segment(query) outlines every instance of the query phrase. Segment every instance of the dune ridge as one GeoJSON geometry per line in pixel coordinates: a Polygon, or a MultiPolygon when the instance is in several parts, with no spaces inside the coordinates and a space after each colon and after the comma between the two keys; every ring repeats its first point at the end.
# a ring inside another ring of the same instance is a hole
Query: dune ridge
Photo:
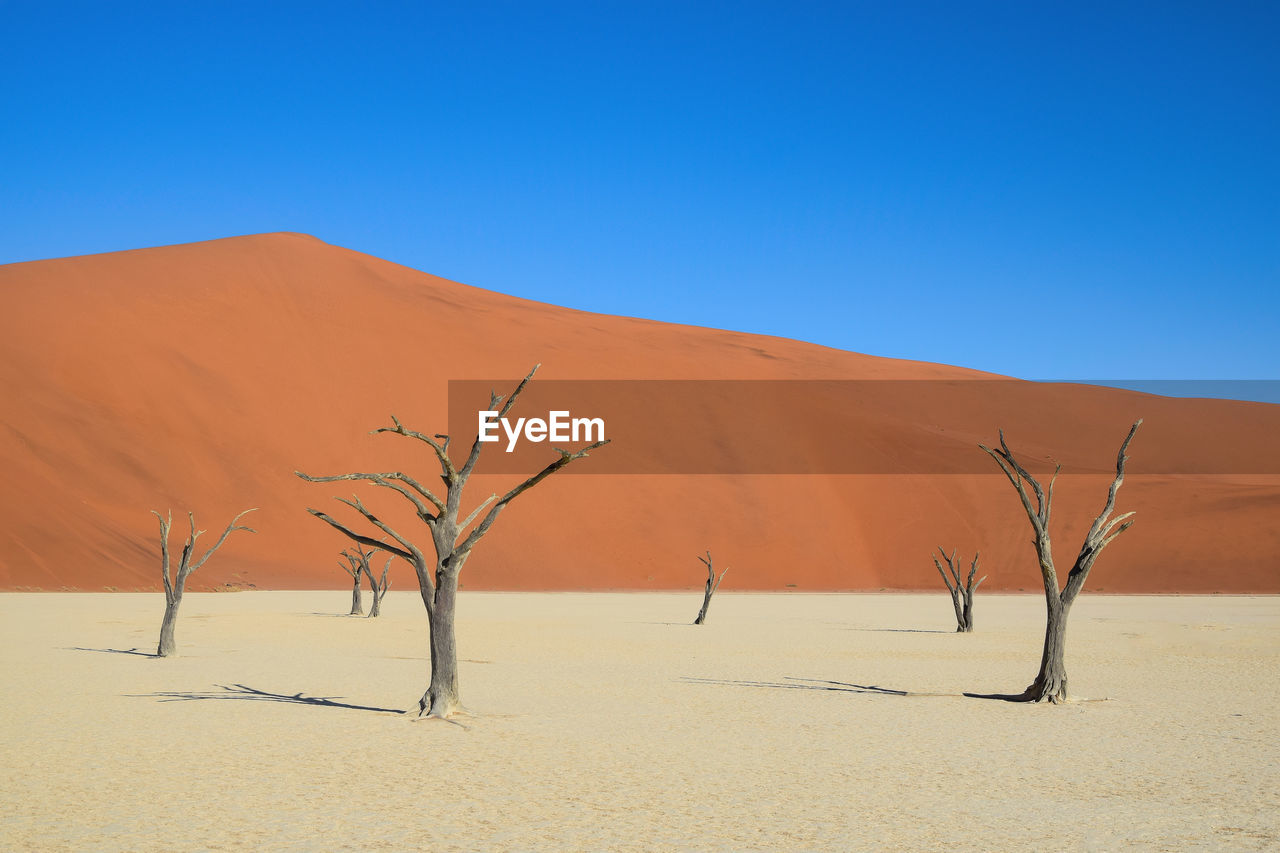
{"type": "MultiPolygon", "coordinates": [[[[0,462],[8,476],[0,501],[0,589],[159,589],[157,531],[150,509],[193,512],[212,538],[239,510],[257,505],[257,535],[237,535],[192,579],[190,588],[342,588],[346,579],[335,562],[346,541],[304,512],[307,505],[342,511],[330,498],[354,490],[303,483],[292,474],[405,469],[428,481],[437,473],[430,455],[398,438],[368,434],[396,417],[427,432],[445,429],[448,380],[521,376],[540,361],[539,379],[994,379],[964,368],[876,357],[778,338],[587,313],[469,287],[298,234],[282,233],[0,266],[0,382],[7,404],[0,416],[0,462]]],[[[937,544],[983,554],[984,590],[1040,589],[1027,523],[1012,489],[993,467],[991,474],[557,476],[512,505],[466,566],[463,588],[525,590],[694,588],[701,583],[696,555],[708,548],[732,571],[725,589],[939,589],[929,552],[937,544]]],[[[904,427],[922,432],[926,444],[957,423],[947,442],[992,442],[1003,425],[1013,448],[1035,461],[1064,451],[1090,457],[1097,472],[1062,477],[1054,500],[1059,562],[1073,556],[1085,528],[1102,503],[1116,447],[1132,419],[1146,418],[1130,454],[1163,474],[1131,474],[1120,493],[1119,508],[1138,511],[1135,527],[1109,548],[1091,577],[1090,588],[1118,593],[1280,593],[1280,466],[1273,445],[1280,428],[1280,406],[1224,401],[1177,400],[1108,388],[1011,382],[973,384],[986,390],[925,423],[918,406],[860,411],[853,402],[823,401],[822,412],[876,435],[891,454],[904,427]],[[1226,474],[1176,474],[1207,455],[1226,474]],[[1082,429],[1106,444],[1082,446],[1082,429]]],[[[408,533],[414,525],[389,493],[363,489],[367,502],[408,533]]],[[[469,498],[476,501],[513,478],[478,475],[469,498]]],[[[413,588],[412,572],[400,564],[392,569],[394,589],[413,588]]],[[[712,400],[708,411],[730,421],[732,401],[712,400]]],[[[733,454],[769,450],[721,437],[733,454]]]]}

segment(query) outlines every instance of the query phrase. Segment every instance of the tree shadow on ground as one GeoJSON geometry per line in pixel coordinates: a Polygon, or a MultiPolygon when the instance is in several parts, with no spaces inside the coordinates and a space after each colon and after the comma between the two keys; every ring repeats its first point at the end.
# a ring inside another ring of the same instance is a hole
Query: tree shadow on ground
{"type": "Polygon", "coordinates": [[[782,682],[718,679],[685,676],[679,679],[688,683],[711,684],[782,689],[800,689],[880,695],[910,696],[915,695],[959,695],[957,694],[924,694],[886,688],[874,685],[866,685],[826,680],[786,677],[786,681],[782,682]]]}
{"type": "Polygon", "coordinates": [[[849,628],[845,630],[864,632],[884,632],[907,633],[953,634],[959,632],[934,629],[908,629],[886,628],[849,628]]]}
{"type": "Polygon", "coordinates": [[[160,656],[154,653],[141,651],[136,647],[127,650],[108,648],[100,648],[70,647],[70,650],[98,652],[103,653],[125,654],[139,656],[149,658],[157,658],[160,656]]]}
{"type": "Polygon", "coordinates": [[[969,698],[992,700],[1001,701],[1023,703],[1029,702],[1025,693],[1015,694],[985,694],[969,692],[964,692],[963,696],[969,698]]]}
{"type": "MultiPolygon", "coordinates": [[[[784,677],[786,681],[778,682],[720,679],[693,677],[683,677],[679,680],[689,683],[714,684],[737,686],[782,689],[799,689],[854,693],[869,695],[886,695],[908,697],[944,697],[981,699],[1020,703],[1028,702],[1024,694],[986,694],[970,692],[956,693],[909,691],[882,687],[877,685],[862,685],[848,682],[790,677],[784,677]]],[[[1074,701],[1106,701],[1104,700],[1080,699],[1074,701]]]]}
{"type": "Polygon", "coordinates": [[[161,691],[144,694],[124,694],[133,697],[153,697],[165,702],[176,701],[222,700],[267,701],[351,710],[358,710],[384,713],[405,714],[403,710],[353,704],[335,701],[335,697],[318,697],[306,696],[301,692],[294,694],[283,694],[260,690],[240,684],[234,686],[218,685],[219,691],[198,692],[194,691],[161,691]]]}

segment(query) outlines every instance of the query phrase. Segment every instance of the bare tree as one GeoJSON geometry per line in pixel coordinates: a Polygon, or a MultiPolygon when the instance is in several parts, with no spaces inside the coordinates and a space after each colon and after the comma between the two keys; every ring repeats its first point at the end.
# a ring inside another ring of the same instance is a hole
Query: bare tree
{"type": "Polygon", "coordinates": [[[704,624],[711,599],[729,568],[727,566],[717,578],[713,566],[711,552],[707,550],[706,557],[698,556],[699,560],[706,565],[708,572],[708,577],[706,582],[702,606],[693,624],[698,625],[704,624]]]}
{"type": "Polygon", "coordinates": [[[389,587],[388,571],[394,555],[387,560],[380,579],[375,578],[371,564],[372,558],[379,550],[371,548],[366,551],[361,543],[357,542],[353,551],[345,549],[340,553],[344,560],[339,563],[340,567],[353,578],[352,601],[351,609],[348,615],[355,616],[364,616],[361,581],[366,577],[374,598],[368,617],[379,617],[382,598],[389,587]]]}
{"type": "Polygon", "coordinates": [[[189,512],[190,532],[182,549],[176,577],[171,577],[168,540],[172,522],[171,510],[167,518],[152,510],[160,523],[161,539],[162,573],[166,603],[166,607],[162,623],[156,656],[163,657],[176,655],[174,632],[178,610],[184,593],[187,578],[202,566],[235,529],[256,532],[253,528],[236,525],[240,518],[257,508],[243,511],[235,517],[212,547],[195,563],[191,562],[196,539],[206,531],[196,529],[193,513],[189,512]]]}
{"type": "MultiPolygon", "coordinates": [[[[367,577],[372,591],[373,600],[368,617],[373,618],[380,616],[380,609],[382,600],[391,584],[388,574],[390,566],[396,557],[392,553],[385,562],[380,579],[375,579],[370,563],[370,559],[366,559],[363,564],[363,570],[367,577]]],[[[372,557],[373,551],[367,556],[372,557]]]]}
{"type": "MultiPolygon", "coordinates": [[[[415,569],[430,628],[431,673],[429,686],[419,701],[419,714],[446,719],[460,709],[455,630],[455,614],[459,575],[474,548],[510,502],[567,465],[609,442],[606,438],[573,452],[557,448],[558,458],[502,495],[492,494],[459,520],[464,488],[475,468],[483,445],[477,435],[463,464],[458,467],[449,454],[450,436],[439,434],[431,436],[405,428],[393,415],[393,426],[376,429],[373,433],[391,433],[427,444],[438,460],[445,489],[443,499],[404,472],[362,473],[322,476],[294,472],[307,482],[365,481],[396,492],[409,503],[430,534],[435,559],[429,559],[420,547],[372,513],[358,498],[339,499],[397,544],[386,543],[355,531],[316,508],[308,511],[355,541],[387,552],[408,561],[415,569]]],[[[499,419],[506,416],[540,365],[536,365],[506,399],[492,392],[488,410],[497,410],[499,419]]]]}
{"type": "Polygon", "coordinates": [[[1062,465],[1057,466],[1046,493],[1039,482],[1013,457],[1000,431],[1000,449],[994,450],[984,445],[978,445],[994,459],[1016,489],[1035,534],[1034,542],[1042,575],[1047,606],[1047,622],[1041,665],[1035,680],[1022,694],[1006,697],[1019,701],[1060,703],[1067,698],[1067,676],[1064,665],[1065,631],[1068,614],[1098,556],[1106,546],[1132,525],[1133,511],[1112,518],[1117,491],[1123,482],[1127,449],[1138,427],[1143,422],[1140,418],[1131,427],[1118,452],[1115,477],[1109,489],[1105,505],[1092,524],[1064,585],[1060,588],[1051,549],[1049,526],[1054,483],[1062,465]],[[1033,508],[1026,484],[1031,486],[1036,502],[1033,508]]]}
{"type": "Polygon", "coordinates": [[[343,559],[339,561],[339,565],[353,580],[351,609],[347,615],[354,616],[364,616],[362,597],[362,579],[363,573],[360,560],[345,548],[340,554],[343,559]]]}
{"type": "Polygon", "coordinates": [[[957,621],[957,632],[973,632],[973,595],[986,577],[985,575],[975,583],[974,578],[978,566],[979,554],[975,553],[966,581],[962,584],[958,567],[955,561],[955,549],[949,557],[939,545],[938,550],[946,562],[951,578],[944,570],[937,557],[933,557],[934,564],[946,584],[952,600],[957,621]]]}

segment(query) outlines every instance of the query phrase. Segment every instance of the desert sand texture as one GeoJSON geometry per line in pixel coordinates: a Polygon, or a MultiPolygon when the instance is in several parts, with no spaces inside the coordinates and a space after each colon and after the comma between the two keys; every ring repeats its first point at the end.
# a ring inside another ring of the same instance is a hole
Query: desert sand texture
{"type": "MultiPolygon", "coordinates": [[[[1028,526],[1011,486],[977,446],[1004,428],[1018,456],[1041,472],[1050,458],[1068,465],[1054,497],[1055,544],[1073,550],[1103,503],[1120,442],[1133,420],[1144,417],[1116,510],[1138,512],[1134,528],[1112,545],[1090,588],[1110,592],[1280,593],[1280,450],[1280,406],[1227,401],[1173,399],[1108,388],[1009,381],[958,367],[874,357],[779,338],[586,313],[470,287],[298,234],[266,234],[183,245],[0,266],[0,388],[12,405],[0,408],[0,462],[8,485],[0,494],[0,590],[159,590],[154,511],[195,512],[198,525],[217,532],[240,510],[255,506],[255,536],[235,537],[192,581],[192,588],[316,589],[343,585],[336,554],[348,542],[304,511],[313,506],[356,521],[333,497],[359,492],[369,507],[407,533],[423,533],[402,500],[383,489],[306,484],[293,475],[402,470],[433,485],[440,471],[425,447],[395,436],[369,434],[395,416],[430,434],[447,428],[449,380],[517,380],[541,362],[535,383],[559,380],[864,380],[877,383],[878,395],[814,393],[768,416],[809,428],[783,442],[742,426],[743,393],[693,399],[706,431],[672,430],[664,444],[697,463],[717,458],[731,471],[759,471],[759,461],[786,452],[809,470],[826,471],[834,437],[869,455],[874,474],[596,474],[634,450],[621,423],[617,441],[515,502],[467,565],[467,589],[537,590],[680,589],[698,580],[694,556],[708,548],[733,567],[737,589],[782,590],[935,589],[939,581],[928,556],[935,545],[983,554],[984,590],[1039,589],[1034,570],[1028,579],[1028,526]]],[[[520,479],[490,474],[469,485],[469,506],[520,479]]],[[[1027,330],[1028,344],[1052,330],[1046,317],[1027,330]]],[[[395,589],[413,585],[412,571],[393,567],[395,589]]],[[[470,447],[470,432],[455,439],[454,451],[470,447]]]]}
{"type": "Polygon", "coordinates": [[[0,594],[0,672],[0,846],[13,850],[367,849],[522,850],[1152,849],[1157,850],[1275,849],[1280,843],[1280,599],[1272,597],[1148,597],[1083,595],[1071,615],[1066,662],[1077,701],[1061,706],[1021,705],[961,695],[1021,690],[1035,673],[1042,638],[1043,600],[1031,595],[978,595],[975,634],[957,635],[946,594],[717,594],[705,626],[691,627],[701,593],[462,593],[458,619],[463,700],[474,713],[460,722],[415,722],[397,710],[412,706],[427,682],[426,619],[416,593],[391,591],[379,620],[346,617],[348,592],[189,593],[178,624],[179,658],[151,659],[163,604],[159,594],[0,594]]]}

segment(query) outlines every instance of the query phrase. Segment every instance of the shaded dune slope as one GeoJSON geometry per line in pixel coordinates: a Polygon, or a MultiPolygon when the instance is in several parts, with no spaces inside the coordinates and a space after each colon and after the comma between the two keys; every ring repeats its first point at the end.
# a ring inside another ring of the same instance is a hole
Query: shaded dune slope
{"type": "MultiPolygon", "coordinates": [[[[0,289],[7,309],[0,318],[0,461],[7,479],[0,496],[0,589],[158,589],[157,529],[149,510],[194,511],[209,544],[238,510],[257,505],[256,535],[236,534],[190,583],[192,590],[238,585],[278,588],[341,587],[347,582],[335,560],[347,541],[305,512],[308,505],[343,514],[331,496],[359,491],[373,508],[407,530],[415,529],[389,491],[303,483],[292,474],[404,469],[434,482],[432,457],[404,438],[368,434],[394,415],[425,432],[445,429],[449,379],[517,378],[541,361],[540,379],[931,379],[957,382],[942,411],[909,399],[868,408],[853,401],[816,401],[814,419],[875,441],[887,456],[969,446],[979,461],[954,473],[916,461],[911,473],[867,475],[561,475],[514,503],[469,562],[462,581],[466,589],[637,589],[691,587],[702,582],[694,555],[708,548],[731,570],[724,589],[939,589],[929,554],[935,544],[982,553],[988,589],[1036,591],[1040,583],[1025,518],[1012,488],[975,446],[1004,427],[1014,451],[1038,461],[1051,456],[1069,463],[1054,495],[1057,560],[1068,565],[1090,520],[1102,504],[1116,447],[1134,418],[1147,419],[1131,449],[1134,471],[1120,493],[1119,509],[1138,511],[1137,524],[1102,556],[1089,587],[1114,592],[1280,592],[1280,477],[1277,457],[1280,406],[1174,399],[1090,386],[974,381],[993,377],[960,368],[873,357],[782,339],[579,312],[468,287],[297,234],[272,234],[0,267],[0,289]]],[[[771,450],[721,433],[716,451],[743,458],[771,450]]],[[[515,479],[494,474],[476,478],[469,499],[475,501],[515,479]]],[[[710,420],[732,423],[733,400],[708,400],[710,420]]],[[[394,567],[395,589],[415,585],[408,566],[394,567]]]]}

